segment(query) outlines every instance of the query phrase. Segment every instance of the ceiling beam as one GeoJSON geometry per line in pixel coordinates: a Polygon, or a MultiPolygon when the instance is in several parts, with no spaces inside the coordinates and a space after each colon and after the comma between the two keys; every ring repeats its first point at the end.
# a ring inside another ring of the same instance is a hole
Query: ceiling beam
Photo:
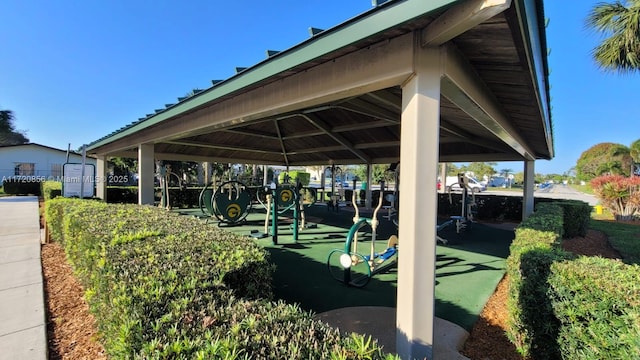
{"type": "Polygon", "coordinates": [[[277,132],[281,148],[284,161],[287,167],[289,166],[289,161],[287,155],[286,148],[282,136],[278,122],[278,120],[273,120],[273,123],[277,132]]]}
{"type": "Polygon", "coordinates": [[[508,9],[511,5],[511,0],[468,0],[452,7],[422,30],[421,35],[421,46],[439,46],[483,22],[508,9]]]}
{"type": "Polygon", "coordinates": [[[535,154],[514,127],[496,99],[486,85],[468,62],[453,45],[450,44],[444,47],[443,53],[446,58],[442,63],[444,68],[441,86],[441,94],[466,113],[527,160],[535,160],[535,154]]]}
{"type": "Polygon", "coordinates": [[[333,127],[332,130],[334,132],[339,132],[337,133],[344,132],[355,131],[359,130],[377,128],[390,126],[389,122],[382,120],[375,120],[377,121],[364,122],[355,124],[341,125],[333,127]]]}
{"type": "Polygon", "coordinates": [[[399,111],[395,112],[385,109],[373,103],[365,101],[360,98],[355,98],[334,107],[367,116],[386,121],[392,123],[399,123],[400,121],[399,111]]]}
{"type": "Polygon", "coordinates": [[[246,136],[255,137],[273,140],[277,140],[279,138],[275,135],[270,134],[266,133],[263,133],[252,130],[250,130],[245,128],[242,130],[233,129],[221,130],[221,132],[225,132],[235,134],[246,136]]]}
{"type": "Polygon", "coordinates": [[[383,90],[385,91],[380,91],[368,93],[363,96],[367,97],[372,98],[375,103],[381,103],[393,108],[398,112],[402,111],[401,98],[395,95],[388,90],[383,90]]]}
{"type": "Polygon", "coordinates": [[[199,148],[206,148],[220,150],[236,151],[258,153],[277,155],[282,155],[282,153],[280,152],[264,150],[264,149],[242,147],[223,145],[217,145],[210,143],[201,142],[184,140],[173,140],[171,141],[167,141],[157,144],[166,144],[184,146],[194,147],[199,148]]]}
{"type": "Polygon", "coordinates": [[[332,138],[337,142],[342,145],[348,150],[360,159],[366,163],[370,163],[370,158],[365,153],[360,150],[356,149],[353,144],[342,136],[333,132],[331,128],[321,119],[317,116],[313,114],[306,114],[303,115],[308,121],[318,128],[325,132],[325,134],[332,138]]]}

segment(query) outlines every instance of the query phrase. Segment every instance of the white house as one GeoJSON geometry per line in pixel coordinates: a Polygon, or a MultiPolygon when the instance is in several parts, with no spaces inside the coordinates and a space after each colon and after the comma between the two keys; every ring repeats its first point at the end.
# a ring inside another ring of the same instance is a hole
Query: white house
{"type": "MultiPolygon", "coordinates": [[[[30,177],[36,181],[41,181],[49,179],[58,180],[62,177],[63,165],[67,160],[67,151],[43,145],[31,143],[16,145],[4,145],[0,146],[0,186],[6,179],[16,177],[30,177]]],[[[75,152],[69,152],[68,163],[82,163],[82,155],[75,152]]],[[[86,164],[91,164],[96,165],[96,159],[92,157],[86,157],[86,164]]]]}

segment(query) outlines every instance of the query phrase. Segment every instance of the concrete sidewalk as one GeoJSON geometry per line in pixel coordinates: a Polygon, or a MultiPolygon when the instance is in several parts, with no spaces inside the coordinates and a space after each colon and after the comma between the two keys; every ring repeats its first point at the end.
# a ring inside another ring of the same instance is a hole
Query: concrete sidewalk
{"type": "Polygon", "coordinates": [[[38,202],[38,198],[34,196],[27,197],[0,197],[0,360],[5,359],[47,359],[46,321],[45,317],[43,281],[40,254],[40,236],[38,202]]]}

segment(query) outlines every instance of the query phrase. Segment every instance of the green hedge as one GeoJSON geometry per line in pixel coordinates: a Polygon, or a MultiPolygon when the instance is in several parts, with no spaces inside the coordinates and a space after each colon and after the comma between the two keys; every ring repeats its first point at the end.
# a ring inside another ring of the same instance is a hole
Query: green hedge
{"type": "Polygon", "coordinates": [[[507,260],[507,270],[509,282],[509,296],[507,300],[508,314],[507,336],[516,347],[521,354],[536,359],[557,359],[560,355],[556,344],[556,340],[559,330],[559,321],[555,318],[551,304],[547,296],[548,288],[547,278],[549,277],[551,266],[556,261],[567,259],[571,256],[558,248],[563,231],[563,211],[560,206],[551,204],[539,204],[535,213],[522,222],[516,230],[516,235],[510,247],[510,255],[507,260]]]}
{"type": "Polygon", "coordinates": [[[3,189],[5,194],[12,195],[33,195],[40,196],[40,183],[39,178],[35,177],[30,177],[26,176],[24,177],[19,177],[7,179],[3,180],[3,189]]]}
{"type": "Polygon", "coordinates": [[[313,359],[340,358],[339,354],[347,354],[346,358],[384,358],[374,341],[363,348],[364,339],[360,337],[343,338],[337,330],[312,319],[311,315],[292,305],[271,301],[271,275],[274,267],[268,262],[268,253],[249,238],[228,233],[216,227],[205,226],[196,219],[176,215],[151,206],[105,204],[101,202],[59,198],[46,202],[47,221],[53,238],[61,242],[76,274],[86,289],[85,296],[96,319],[103,344],[111,358],[178,359],[240,358],[263,359],[306,358],[313,359]]]}
{"type": "Polygon", "coordinates": [[[510,255],[507,261],[507,272],[509,276],[508,319],[507,334],[520,353],[532,359],[623,359],[640,358],[640,266],[629,266],[613,260],[581,257],[576,259],[574,255],[563,251],[560,246],[563,235],[579,235],[586,231],[586,215],[592,209],[580,201],[542,202],[537,205],[535,213],[520,224],[510,248],[510,255]]]}
{"type": "Polygon", "coordinates": [[[62,195],[62,182],[56,181],[45,181],[41,183],[41,193],[45,201],[55,198],[62,195]]]}
{"type": "Polygon", "coordinates": [[[574,200],[566,200],[562,201],[558,201],[552,202],[563,208],[563,218],[564,238],[571,238],[579,236],[584,237],[587,232],[591,217],[592,207],[586,202],[574,200]]]}
{"type": "Polygon", "coordinates": [[[304,186],[309,186],[310,180],[310,173],[303,171],[289,171],[288,173],[286,172],[281,172],[278,177],[278,182],[281,184],[285,182],[285,177],[288,175],[290,179],[288,183],[296,183],[296,180],[300,180],[301,184],[304,186]]]}
{"type": "Polygon", "coordinates": [[[564,359],[640,359],[640,266],[624,264],[618,261],[596,257],[582,257],[574,261],[559,262],[552,265],[549,281],[550,287],[549,295],[555,315],[559,319],[560,329],[557,342],[564,359]]]}

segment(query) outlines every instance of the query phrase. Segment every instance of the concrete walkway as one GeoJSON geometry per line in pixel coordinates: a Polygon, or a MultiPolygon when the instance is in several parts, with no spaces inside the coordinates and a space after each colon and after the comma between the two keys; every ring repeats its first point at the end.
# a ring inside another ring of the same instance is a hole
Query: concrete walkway
{"type": "Polygon", "coordinates": [[[0,360],[8,359],[26,359],[43,360],[47,359],[46,322],[45,317],[43,281],[40,256],[40,235],[38,205],[38,197],[0,197],[0,360]]]}

